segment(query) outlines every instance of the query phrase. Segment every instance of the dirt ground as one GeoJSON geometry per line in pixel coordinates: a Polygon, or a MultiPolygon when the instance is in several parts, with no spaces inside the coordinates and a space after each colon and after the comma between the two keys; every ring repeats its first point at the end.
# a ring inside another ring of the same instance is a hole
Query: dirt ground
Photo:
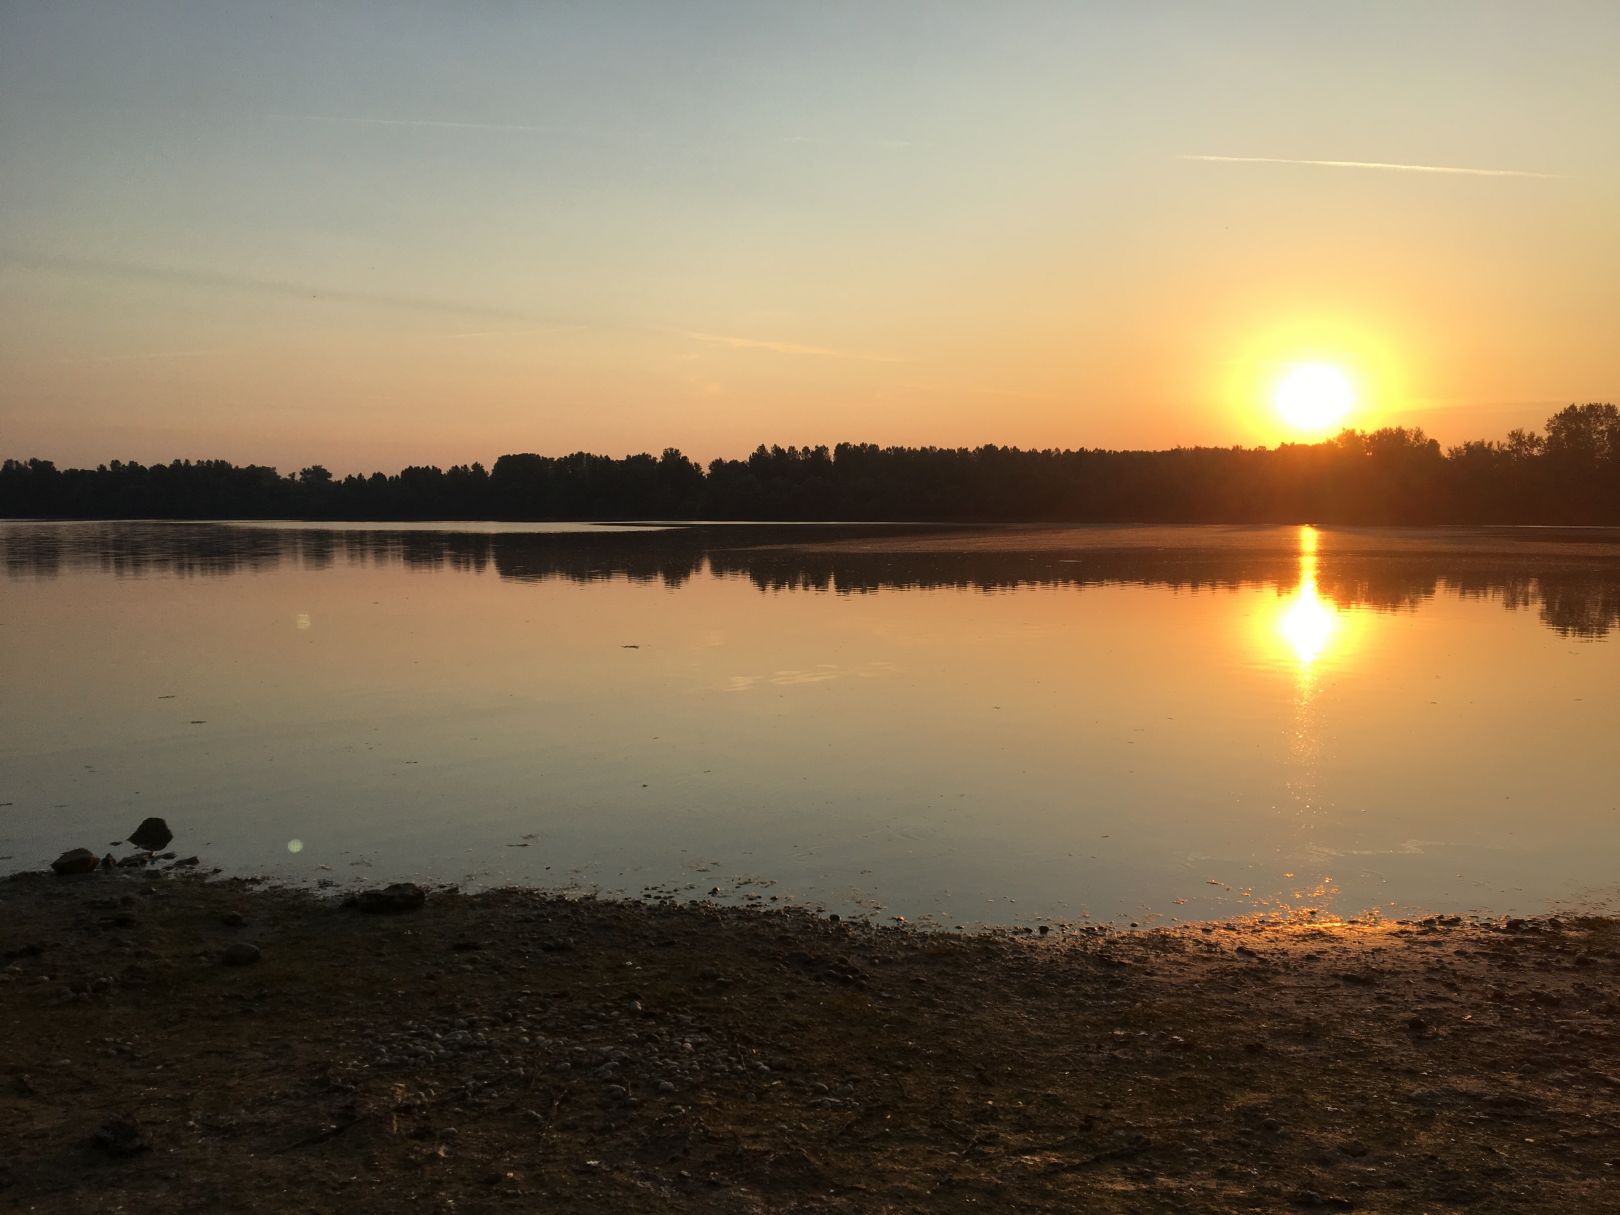
{"type": "Polygon", "coordinates": [[[420,910],[374,915],[315,894],[183,875],[119,871],[69,879],[26,874],[0,884],[0,1209],[21,1211],[1194,1212],[1620,1212],[1620,932],[1610,919],[1198,925],[1136,933],[1066,931],[954,935],[835,921],[813,914],[560,899],[532,892],[431,893],[420,910]]]}

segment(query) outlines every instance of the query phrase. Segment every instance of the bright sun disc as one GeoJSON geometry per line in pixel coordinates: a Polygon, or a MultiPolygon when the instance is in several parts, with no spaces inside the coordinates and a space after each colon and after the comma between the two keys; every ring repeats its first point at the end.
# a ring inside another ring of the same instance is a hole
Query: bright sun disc
{"type": "Polygon", "coordinates": [[[1355,391],[1348,377],[1340,368],[1325,363],[1306,363],[1293,366],[1276,386],[1273,399],[1278,414],[1290,425],[1302,431],[1320,432],[1329,430],[1342,421],[1355,403],[1355,391]]]}

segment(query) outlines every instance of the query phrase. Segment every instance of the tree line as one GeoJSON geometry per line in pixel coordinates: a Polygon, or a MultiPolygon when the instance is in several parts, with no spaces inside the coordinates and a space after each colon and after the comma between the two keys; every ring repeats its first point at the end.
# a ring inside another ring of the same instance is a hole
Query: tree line
{"type": "Polygon", "coordinates": [[[1570,405],[1548,419],[1544,433],[1514,429],[1503,441],[1473,440],[1445,450],[1419,428],[1348,429],[1329,441],[1264,448],[1178,448],[1163,451],[1029,450],[1007,447],[761,446],[744,459],[716,459],[705,468],[675,449],[627,456],[508,454],[493,462],[336,477],[319,464],[282,476],[275,468],[207,460],[148,465],[118,460],[92,469],[60,469],[45,459],[7,459],[0,466],[0,516],[23,518],[130,518],[378,520],[455,519],[551,520],[760,519],[803,521],[1497,523],[1620,524],[1620,411],[1611,403],[1570,405]]]}

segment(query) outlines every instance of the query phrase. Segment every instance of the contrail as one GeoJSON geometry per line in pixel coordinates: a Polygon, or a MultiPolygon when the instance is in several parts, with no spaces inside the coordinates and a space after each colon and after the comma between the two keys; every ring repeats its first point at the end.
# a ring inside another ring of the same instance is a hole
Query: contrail
{"type": "Polygon", "coordinates": [[[1179,159],[1191,161],[1229,163],[1252,163],[1297,165],[1475,176],[1553,179],[1562,175],[1519,170],[1355,161],[1191,154],[1182,154],[1179,159]]]}

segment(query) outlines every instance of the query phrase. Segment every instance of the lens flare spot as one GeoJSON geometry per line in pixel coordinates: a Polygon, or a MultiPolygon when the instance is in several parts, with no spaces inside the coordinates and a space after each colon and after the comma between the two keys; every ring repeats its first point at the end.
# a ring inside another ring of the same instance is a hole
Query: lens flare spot
{"type": "Polygon", "coordinates": [[[296,854],[302,851],[304,846],[303,841],[297,838],[288,841],[287,847],[288,853],[296,854]]]}

